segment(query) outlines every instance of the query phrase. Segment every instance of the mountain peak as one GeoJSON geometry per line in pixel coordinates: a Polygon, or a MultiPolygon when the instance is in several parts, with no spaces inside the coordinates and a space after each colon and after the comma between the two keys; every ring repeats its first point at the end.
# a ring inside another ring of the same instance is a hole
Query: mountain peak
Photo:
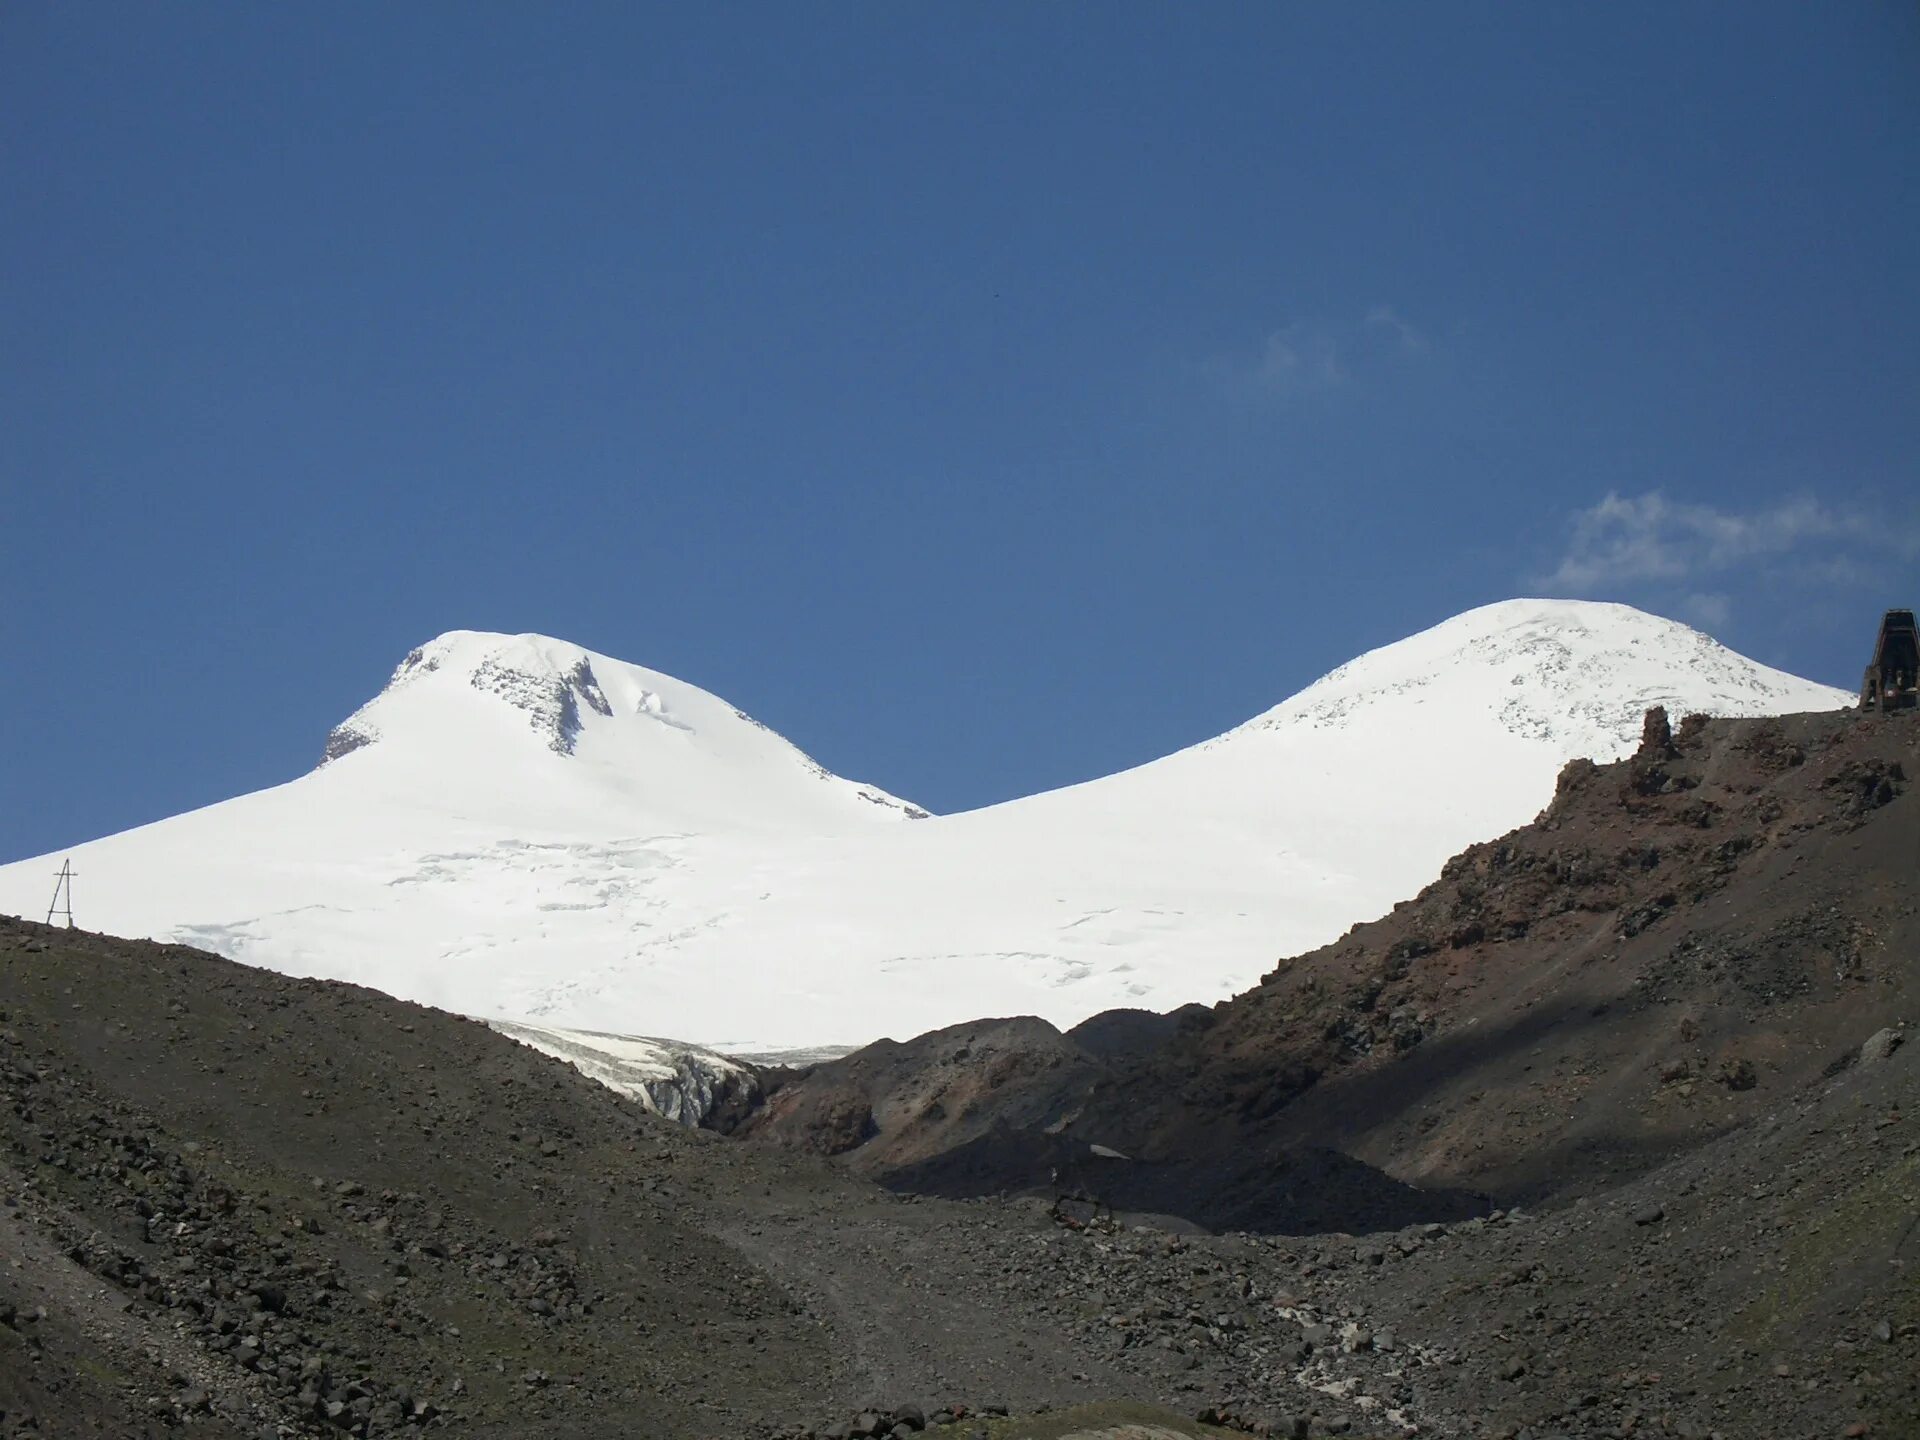
{"type": "Polygon", "coordinates": [[[883,810],[915,818],[927,813],[874,787],[844,781],[772,730],[714,694],[666,674],[606,656],[553,636],[458,630],[445,633],[407,653],[381,691],[328,733],[317,774],[364,764],[368,752],[385,756],[385,769],[466,792],[520,782],[523,789],[573,786],[618,812],[622,797],[653,813],[703,814],[716,804],[736,815],[803,811],[814,822],[820,805],[836,810],[840,801],[822,791],[842,790],[861,816],[883,810]],[[578,767],[568,777],[549,770],[555,757],[578,767]]]}
{"type": "MultiPolygon", "coordinates": [[[[593,656],[582,648],[551,637],[530,633],[513,635],[461,630],[447,632],[408,653],[378,696],[330,732],[323,750],[322,765],[379,740],[378,712],[393,708],[389,698],[436,675],[441,683],[463,684],[524,714],[528,727],[556,754],[572,755],[582,728],[582,708],[610,719],[615,713],[595,673],[593,656]]],[[[664,720],[666,706],[656,692],[644,691],[638,703],[639,712],[664,720]]]]}
{"type": "Polygon", "coordinates": [[[1416,712],[1484,715],[1515,738],[1546,742],[1595,760],[1617,759],[1635,744],[1645,712],[1654,706],[1732,716],[1837,708],[1851,702],[1848,693],[1758,664],[1685,624],[1613,602],[1518,597],[1472,609],[1344,664],[1241,730],[1419,724],[1416,712]]]}

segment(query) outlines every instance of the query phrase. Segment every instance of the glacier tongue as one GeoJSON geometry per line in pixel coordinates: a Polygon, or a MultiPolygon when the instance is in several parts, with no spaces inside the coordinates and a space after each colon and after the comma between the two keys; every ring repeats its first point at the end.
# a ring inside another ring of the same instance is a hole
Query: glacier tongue
{"type": "MultiPolygon", "coordinates": [[[[1277,707],[1214,739],[1118,775],[969,813],[934,818],[886,792],[834,776],[779,736],[697,686],[547,637],[452,632],[409,654],[384,690],[331,733],[319,768],[292,782],[92,843],[71,853],[87,881],[79,919],[97,928],[190,941],[280,971],[351,980],[443,1007],[563,1031],[684,1036],[725,1051],[851,1044],[989,1015],[1038,1014],[1065,1027],[1101,1010],[1216,1000],[1251,985],[1279,957],[1321,944],[1416,892],[1456,850],[1532,819],[1568,758],[1613,759],[1633,748],[1646,706],[1738,716],[1841,707],[1851,696],[1750,662],[1687,627],[1618,605],[1525,599],[1481,608],[1348,663],[1277,707]]],[[[32,913],[62,856],[0,866],[0,910],[32,913]]]]}
{"type": "Polygon", "coordinates": [[[715,1052],[668,1040],[561,1029],[497,1020],[486,1022],[501,1033],[570,1064],[590,1078],[638,1102],[648,1110],[691,1128],[706,1125],[726,1104],[745,1103],[760,1092],[759,1081],[750,1068],[715,1052]]]}

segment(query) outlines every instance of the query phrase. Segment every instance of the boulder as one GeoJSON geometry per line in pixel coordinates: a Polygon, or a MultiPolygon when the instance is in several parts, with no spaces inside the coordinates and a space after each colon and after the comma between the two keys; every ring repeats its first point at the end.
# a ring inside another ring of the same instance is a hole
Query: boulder
{"type": "Polygon", "coordinates": [[[1889,1027],[1876,1032],[1861,1045],[1859,1052],[1860,1063],[1875,1064],[1886,1060],[1903,1044],[1904,1034],[1897,1028],[1889,1027]]]}

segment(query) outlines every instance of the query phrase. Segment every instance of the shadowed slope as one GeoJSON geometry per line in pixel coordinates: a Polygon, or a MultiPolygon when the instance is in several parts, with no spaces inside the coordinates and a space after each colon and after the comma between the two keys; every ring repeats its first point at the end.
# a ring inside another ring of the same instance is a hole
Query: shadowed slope
{"type": "MultiPolygon", "coordinates": [[[[1568,765],[1555,800],[1535,824],[1457,855],[1418,897],[1324,948],[1286,961],[1233,1002],[1182,1015],[1142,1049],[1100,1054],[1029,1020],[965,1025],[821,1066],[773,1095],[747,1128],[751,1137],[803,1145],[829,1114],[864,1116],[866,1130],[833,1146],[862,1171],[947,1194],[1046,1185],[1065,1148],[1108,1147],[1161,1178],[1190,1177],[1175,1212],[1207,1224],[1312,1229],[1306,1211],[1236,1200],[1264,1193],[1253,1177],[1287,1155],[1338,1150],[1399,1181],[1449,1191],[1532,1198],[1610,1186],[1771,1109],[1877,1031],[1920,1013],[1920,820],[1909,779],[1920,772],[1920,717],[1843,714],[1742,721],[1650,722],[1639,753],[1613,766],[1568,765]]],[[[1320,1213],[1367,1212],[1358,1194],[1320,1213]]]]}

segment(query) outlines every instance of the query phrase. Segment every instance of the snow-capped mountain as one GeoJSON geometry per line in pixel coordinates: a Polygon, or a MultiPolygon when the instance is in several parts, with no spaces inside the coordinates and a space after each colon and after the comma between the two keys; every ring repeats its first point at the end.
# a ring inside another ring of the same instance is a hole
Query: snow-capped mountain
{"type": "MultiPolygon", "coordinates": [[[[1568,758],[1614,759],[1632,749],[1647,706],[1739,716],[1844,707],[1851,695],[1755,664],[1687,627],[1618,605],[1522,599],[1482,608],[1359,658],[1225,735],[1116,776],[964,814],[934,818],[885,792],[831,775],[781,738],[699,688],[544,637],[450,633],[407,657],[384,692],[331,733],[320,768],[293,782],[86,845],[70,853],[83,878],[77,917],[90,927],[183,940],[282,971],[347,979],[452,1009],[554,1028],[680,1037],[731,1050],[861,1042],[993,1014],[1036,1013],[1063,1025],[1116,1005],[1168,1008],[1245,989],[1279,957],[1318,945],[1416,892],[1456,850],[1532,819],[1568,758]]],[[[61,856],[0,867],[0,911],[38,914],[61,856]]]]}
{"type": "Polygon", "coordinates": [[[400,790],[435,806],[457,794],[490,816],[582,827],[589,834],[633,825],[831,831],[846,823],[924,817],[924,812],[880,790],[835,777],[787,741],[714,695],[668,676],[538,635],[506,636],[465,631],[446,634],[407,655],[381,693],[329,733],[320,765],[330,784],[400,790]]]}

